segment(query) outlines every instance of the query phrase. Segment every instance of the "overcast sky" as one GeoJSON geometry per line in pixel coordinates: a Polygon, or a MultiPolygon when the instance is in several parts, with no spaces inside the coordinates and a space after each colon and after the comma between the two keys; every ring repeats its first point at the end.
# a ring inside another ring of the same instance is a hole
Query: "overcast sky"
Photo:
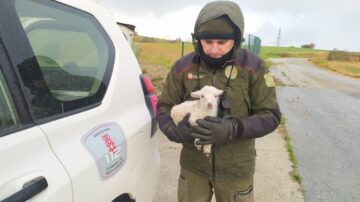
{"type": "MultiPolygon", "coordinates": [[[[241,8],[244,14],[245,22],[245,33],[249,34],[253,34],[260,37],[263,45],[276,45],[280,28],[280,46],[294,46],[298,47],[303,44],[316,43],[316,48],[329,50],[336,49],[352,51],[360,51],[360,0],[246,0],[234,0],[241,8]]],[[[136,25],[136,30],[140,35],[158,37],[170,39],[180,38],[183,40],[190,40],[196,18],[201,8],[210,0],[125,0],[92,0],[107,8],[117,15],[119,20],[125,23],[136,25]]]]}

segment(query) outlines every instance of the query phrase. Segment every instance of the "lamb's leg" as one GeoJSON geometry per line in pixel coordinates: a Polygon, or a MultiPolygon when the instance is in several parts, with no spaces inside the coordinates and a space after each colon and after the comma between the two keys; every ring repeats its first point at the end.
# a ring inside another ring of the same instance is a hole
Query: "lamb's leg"
{"type": "MultiPolygon", "coordinates": [[[[210,145],[197,145],[196,142],[200,140],[199,138],[195,138],[194,143],[194,145],[197,150],[202,151],[205,156],[208,157],[210,156],[211,147],[211,143],[210,145]]],[[[196,122],[197,118],[198,119],[203,117],[199,117],[191,116],[189,120],[190,124],[190,125],[194,126],[199,125],[196,122]]]]}
{"type": "Polygon", "coordinates": [[[202,145],[197,145],[196,142],[200,140],[199,138],[195,138],[194,143],[195,148],[200,151],[202,151],[202,145]]]}
{"type": "Polygon", "coordinates": [[[209,157],[211,152],[211,144],[207,145],[203,145],[203,149],[202,152],[203,152],[205,156],[209,157]]]}
{"type": "Polygon", "coordinates": [[[209,157],[211,152],[211,144],[207,145],[198,145],[195,143],[201,139],[197,138],[194,141],[195,148],[200,151],[202,151],[203,154],[207,157],[209,157]]]}

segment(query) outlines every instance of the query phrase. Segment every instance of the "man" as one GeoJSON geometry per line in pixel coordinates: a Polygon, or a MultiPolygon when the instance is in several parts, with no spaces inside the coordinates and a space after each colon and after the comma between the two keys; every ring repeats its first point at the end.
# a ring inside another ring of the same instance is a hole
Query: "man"
{"type": "Polygon", "coordinates": [[[160,128],[169,140],[183,144],[180,160],[181,170],[178,187],[178,201],[210,201],[214,191],[215,193],[216,201],[254,201],[253,188],[253,178],[255,167],[255,138],[261,137],[275,130],[279,124],[280,112],[276,100],[275,90],[272,85],[270,73],[258,56],[240,48],[244,31],[244,19],[240,8],[236,3],[229,1],[216,1],[206,5],[200,12],[195,25],[193,36],[195,51],[185,56],[176,62],[169,73],[157,106],[158,110],[157,118],[160,128]],[[188,125],[188,115],[176,126],[169,114],[172,106],[191,99],[190,93],[203,87],[205,85],[211,85],[225,91],[221,98],[218,117],[208,117],[196,121],[200,125],[194,128],[188,125]],[[195,143],[201,145],[212,144],[211,154],[209,158],[194,147],[194,138],[201,139],[195,143]]]}

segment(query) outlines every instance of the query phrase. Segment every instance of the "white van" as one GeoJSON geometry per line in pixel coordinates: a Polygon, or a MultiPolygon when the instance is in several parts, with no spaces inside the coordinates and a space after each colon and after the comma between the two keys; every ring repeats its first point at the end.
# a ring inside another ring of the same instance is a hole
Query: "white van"
{"type": "Polygon", "coordinates": [[[111,16],[106,10],[87,0],[8,0],[0,2],[0,174],[0,201],[32,201],[65,202],[70,201],[89,202],[110,201],[114,202],[137,201],[152,201],[157,185],[160,168],[160,159],[155,136],[156,124],[154,119],[157,99],[149,79],[143,75],[129,44],[111,16]]]}

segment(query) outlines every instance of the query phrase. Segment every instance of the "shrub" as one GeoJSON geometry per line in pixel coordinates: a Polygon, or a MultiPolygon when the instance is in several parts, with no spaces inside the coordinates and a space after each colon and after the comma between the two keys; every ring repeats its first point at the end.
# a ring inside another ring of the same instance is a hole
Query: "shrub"
{"type": "Polygon", "coordinates": [[[300,47],[303,48],[314,49],[315,45],[314,43],[308,43],[310,44],[305,44],[300,47]]]}
{"type": "Polygon", "coordinates": [[[360,62],[360,54],[358,53],[353,53],[352,55],[352,59],[353,61],[357,61],[360,62]]]}
{"type": "Polygon", "coordinates": [[[352,61],[352,56],[350,52],[344,51],[340,51],[335,49],[335,50],[329,52],[327,59],[327,60],[334,61],[345,61],[347,62],[352,61]]]}
{"type": "Polygon", "coordinates": [[[280,53],[278,54],[280,58],[281,57],[290,57],[290,54],[285,52],[280,53]]]}

